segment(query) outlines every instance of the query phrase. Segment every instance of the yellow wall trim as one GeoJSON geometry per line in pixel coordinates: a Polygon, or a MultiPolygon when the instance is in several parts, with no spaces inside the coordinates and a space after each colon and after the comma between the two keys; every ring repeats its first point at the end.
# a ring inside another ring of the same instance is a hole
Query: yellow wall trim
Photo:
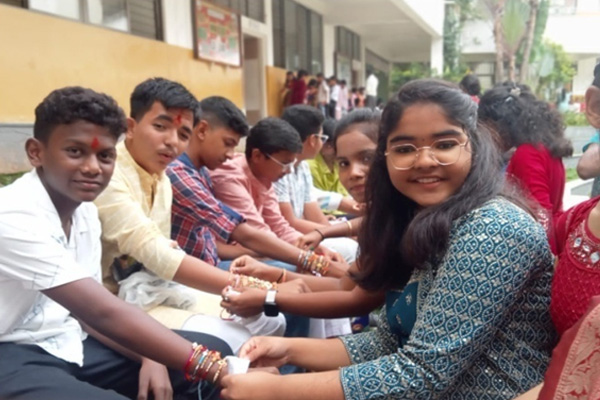
{"type": "Polygon", "coordinates": [[[48,93],[57,88],[74,85],[84,86],[112,95],[127,112],[129,96],[135,85],[148,78],[159,76],[181,82],[199,99],[212,95],[225,96],[243,109],[242,70],[196,60],[192,50],[99,27],[14,7],[0,5],[0,48],[3,52],[0,67],[0,123],[14,122],[23,123],[33,123],[34,109],[48,93]]]}

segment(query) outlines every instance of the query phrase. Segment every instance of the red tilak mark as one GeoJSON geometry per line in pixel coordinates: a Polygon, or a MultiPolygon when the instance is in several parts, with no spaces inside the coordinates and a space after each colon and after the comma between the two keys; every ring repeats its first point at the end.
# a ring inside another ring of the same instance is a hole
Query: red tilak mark
{"type": "Polygon", "coordinates": [[[175,122],[177,126],[181,125],[182,120],[182,116],[181,114],[177,114],[176,119],[175,117],[175,122]]]}
{"type": "Polygon", "coordinates": [[[97,137],[94,137],[92,141],[91,146],[92,149],[97,149],[95,148],[99,147],[100,143],[97,137]]]}

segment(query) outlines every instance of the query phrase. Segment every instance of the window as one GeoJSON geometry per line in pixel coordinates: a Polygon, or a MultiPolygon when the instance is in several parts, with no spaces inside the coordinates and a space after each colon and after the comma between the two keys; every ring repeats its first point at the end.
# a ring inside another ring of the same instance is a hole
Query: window
{"type": "Polygon", "coordinates": [[[341,27],[336,27],[336,53],[348,58],[351,59],[360,61],[362,59],[361,54],[361,49],[360,36],[349,30],[345,28],[341,27]]]}
{"type": "Polygon", "coordinates": [[[321,15],[290,0],[272,0],[273,18],[274,59],[276,66],[290,70],[304,69],[313,74],[322,72],[323,66],[323,25],[321,15]]]}
{"type": "Polygon", "coordinates": [[[160,7],[160,0],[30,0],[28,1],[11,1],[23,7],[47,13],[91,24],[98,25],[148,38],[162,40],[162,33],[160,7]]]}
{"type": "Polygon", "coordinates": [[[6,5],[20,7],[25,8],[26,6],[25,2],[27,1],[25,0],[0,0],[0,4],[4,4],[6,5]]]}
{"type": "Polygon", "coordinates": [[[81,18],[81,2],[78,0],[55,0],[51,1],[41,0],[29,0],[29,8],[55,15],[61,16],[67,18],[78,20],[81,18]]]}
{"type": "Polygon", "coordinates": [[[209,0],[209,2],[219,6],[233,10],[239,14],[247,17],[265,23],[264,6],[264,0],[209,0]]]}
{"type": "Polygon", "coordinates": [[[129,31],[129,25],[127,15],[126,3],[125,0],[104,0],[101,2],[97,0],[88,0],[86,13],[87,21],[90,23],[107,27],[125,32],[129,31]]]}

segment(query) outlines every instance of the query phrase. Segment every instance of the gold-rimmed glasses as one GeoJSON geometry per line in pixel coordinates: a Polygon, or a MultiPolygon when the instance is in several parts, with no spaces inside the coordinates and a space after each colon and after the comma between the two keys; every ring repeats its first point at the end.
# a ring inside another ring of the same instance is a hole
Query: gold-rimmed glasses
{"type": "Polygon", "coordinates": [[[385,152],[385,156],[389,159],[393,167],[398,170],[406,170],[410,169],[414,166],[421,151],[426,150],[429,152],[429,156],[438,164],[442,166],[452,165],[458,161],[460,157],[462,149],[467,145],[468,140],[462,143],[456,138],[443,138],[435,141],[429,146],[425,146],[417,147],[412,144],[401,144],[393,145],[390,149],[385,152]]]}

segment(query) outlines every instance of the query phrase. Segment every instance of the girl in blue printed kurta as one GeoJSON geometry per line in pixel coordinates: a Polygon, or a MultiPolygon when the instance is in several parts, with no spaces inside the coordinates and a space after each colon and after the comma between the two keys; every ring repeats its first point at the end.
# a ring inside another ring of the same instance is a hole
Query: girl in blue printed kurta
{"type": "Polygon", "coordinates": [[[264,338],[253,338],[241,349],[241,356],[249,357],[255,366],[276,366],[286,362],[323,372],[281,377],[259,372],[224,378],[222,397],[229,399],[494,399],[511,399],[542,381],[555,337],[548,311],[552,258],[544,231],[517,198],[505,193],[500,158],[489,134],[477,126],[477,105],[455,86],[434,80],[419,80],[406,84],[384,109],[376,153],[367,182],[367,211],[359,238],[361,251],[358,261],[361,270],[353,279],[366,290],[387,290],[380,327],[375,331],[331,340],[264,338]]]}

